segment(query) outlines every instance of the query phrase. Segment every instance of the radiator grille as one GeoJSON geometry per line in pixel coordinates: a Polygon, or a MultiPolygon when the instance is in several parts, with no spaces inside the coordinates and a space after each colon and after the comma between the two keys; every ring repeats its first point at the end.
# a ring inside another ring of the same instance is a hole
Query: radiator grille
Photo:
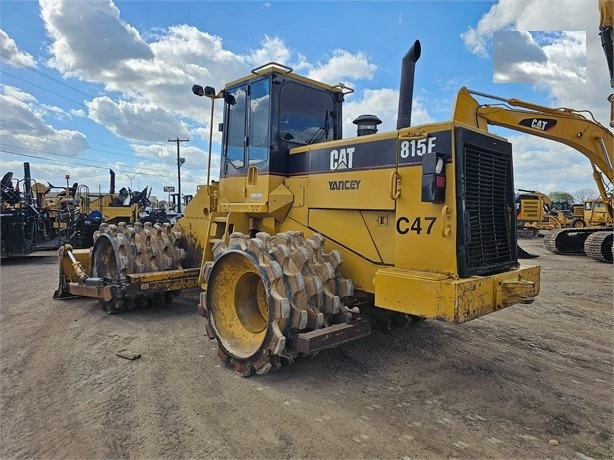
{"type": "Polygon", "coordinates": [[[476,146],[465,144],[464,148],[465,168],[465,216],[466,262],[468,271],[477,274],[495,271],[499,268],[503,269],[516,260],[516,247],[512,216],[514,199],[513,192],[512,156],[476,146]]]}

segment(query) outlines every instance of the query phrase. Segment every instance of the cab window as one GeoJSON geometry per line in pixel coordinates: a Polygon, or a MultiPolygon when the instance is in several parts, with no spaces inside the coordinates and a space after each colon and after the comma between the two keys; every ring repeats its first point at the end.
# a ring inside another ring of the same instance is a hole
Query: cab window
{"type": "Polygon", "coordinates": [[[227,116],[226,139],[226,151],[225,153],[227,161],[235,168],[242,168],[245,164],[245,148],[246,132],[245,128],[246,120],[246,106],[247,84],[227,90],[226,105],[228,112],[227,116]]]}
{"type": "Polygon", "coordinates": [[[334,133],[334,100],[332,95],[322,90],[301,85],[294,82],[286,82],[281,92],[281,103],[280,108],[279,131],[282,140],[300,145],[311,144],[333,139],[334,133]]]}
{"type": "Polygon", "coordinates": [[[250,89],[250,126],[248,156],[249,165],[257,165],[261,170],[268,158],[268,153],[270,142],[269,138],[270,124],[270,80],[267,78],[252,83],[250,89]]]}

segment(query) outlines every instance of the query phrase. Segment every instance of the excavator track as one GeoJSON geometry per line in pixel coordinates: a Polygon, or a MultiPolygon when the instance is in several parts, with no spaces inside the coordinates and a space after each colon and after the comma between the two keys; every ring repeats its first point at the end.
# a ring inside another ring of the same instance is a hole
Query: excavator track
{"type": "Polygon", "coordinates": [[[552,229],[544,238],[544,247],[552,253],[564,255],[585,255],[584,248],[584,243],[590,234],[597,230],[593,228],[566,228],[562,229],[552,229]]]}
{"type": "Polygon", "coordinates": [[[584,250],[587,256],[599,261],[609,263],[613,263],[613,255],[614,247],[613,249],[614,233],[611,231],[598,231],[588,236],[584,244],[584,250]]]}
{"type": "Polygon", "coordinates": [[[597,260],[611,263],[612,227],[594,227],[592,228],[575,228],[555,229],[550,231],[544,238],[544,245],[547,250],[556,254],[567,255],[586,255],[597,260]],[[610,253],[608,253],[608,240],[609,242],[610,253]]]}
{"type": "Polygon", "coordinates": [[[290,364],[300,354],[330,347],[327,341],[334,340],[336,344],[366,335],[370,332],[368,325],[364,328],[361,323],[351,324],[357,312],[352,312],[341,300],[353,296],[353,286],[351,281],[342,277],[339,268],[343,260],[339,251],[323,252],[324,238],[317,233],[307,240],[301,232],[289,231],[272,236],[261,231],[253,238],[238,232],[231,234],[228,245],[220,240],[213,247],[214,261],[205,263],[204,272],[207,288],[201,295],[200,314],[206,318],[205,328],[209,338],[217,340],[219,357],[226,363],[232,365],[239,375],[246,377],[253,373],[262,374],[278,369],[282,364],[290,364]],[[318,334],[324,330],[328,334],[318,334]]]}

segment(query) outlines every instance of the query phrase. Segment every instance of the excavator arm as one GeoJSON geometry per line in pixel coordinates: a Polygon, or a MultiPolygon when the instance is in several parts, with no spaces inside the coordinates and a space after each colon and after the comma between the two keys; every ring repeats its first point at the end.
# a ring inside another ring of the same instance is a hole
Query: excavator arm
{"type": "Polygon", "coordinates": [[[593,176],[603,202],[609,203],[608,210],[611,217],[613,213],[611,204],[614,179],[614,136],[611,131],[593,119],[589,119],[577,111],[566,108],[551,108],[515,99],[507,99],[463,88],[458,91],[452,119],[482,130],[488,130],[488,125],[495,125],[556,141],[574,148],[588,158],[593,170],[593,176]],[[504,105],[486,105],[478,103],[474,95],[501,101],[504,105]]]}

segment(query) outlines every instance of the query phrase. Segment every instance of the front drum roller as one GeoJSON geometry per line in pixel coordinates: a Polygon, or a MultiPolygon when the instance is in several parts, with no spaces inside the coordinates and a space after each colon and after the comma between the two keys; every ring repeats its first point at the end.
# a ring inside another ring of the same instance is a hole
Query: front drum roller
{"type": "MultiPolygon", "coordinates": [[[[136,223],[133,227],[122,222],[117,225],[109,224],[103,224],[94,235],[95,240],[91,255],[92,277],[102,279],[107,284],[115,285],[119,287],[128,282],[128,274],[154,272],[181,268],[181,262],[185,256],[185,251],[177,246],[182,236],[178,233],[173,232],[169,224],[157,225],[136,223]]],[[[111,314],[136,306],[143,299],[139,297],[127,298],[122,295],[120,288],[114,291],[114,297],[109,300],[99,299],[100,308],[111,314]]]]}
{"type": "MultiPolygon", "coordinates": [[[[103,225],[99,231],[95,233],[94,238],[95,240],[91,255],[92,259],[92,277],[102,279],[106,282],[118,283],[127,280],[127,273],[132,273],[131,265],[132,257],[130,245],[130,239],[124,232],[125,228],[122,225],[121,230],[114,225],[103,225]]],[[[109,300],[99,299],[99,304],[102,310],[110,314],[123,310],[125,306],[123,297],[115,297],[109,300]]]]}
{"type": "Polygon", "coordinates": [[[348,309],[340,300],[353,294],[353,287],[350,280],[342,278],[339,271],[342,258],[338,251],[323,253],[324,238],[317,234],[306,240],[300,232],[284,232],[274,236],[261,232],[254,239],[239,232],[231,234],[228,247],[221,241],[216,243],[213,249],[215,261],[205,264],[206,291],[201,294],[201,310],[205,318],[207,335],[218,342],[218,354],[223,361],[234,366],[236,373],[245,377],[253,373],[264,374],[285,364],[292,363],[299,353],[287,345],[290,339],[297,334],[348,321],[352,317],[348,309]]]}

